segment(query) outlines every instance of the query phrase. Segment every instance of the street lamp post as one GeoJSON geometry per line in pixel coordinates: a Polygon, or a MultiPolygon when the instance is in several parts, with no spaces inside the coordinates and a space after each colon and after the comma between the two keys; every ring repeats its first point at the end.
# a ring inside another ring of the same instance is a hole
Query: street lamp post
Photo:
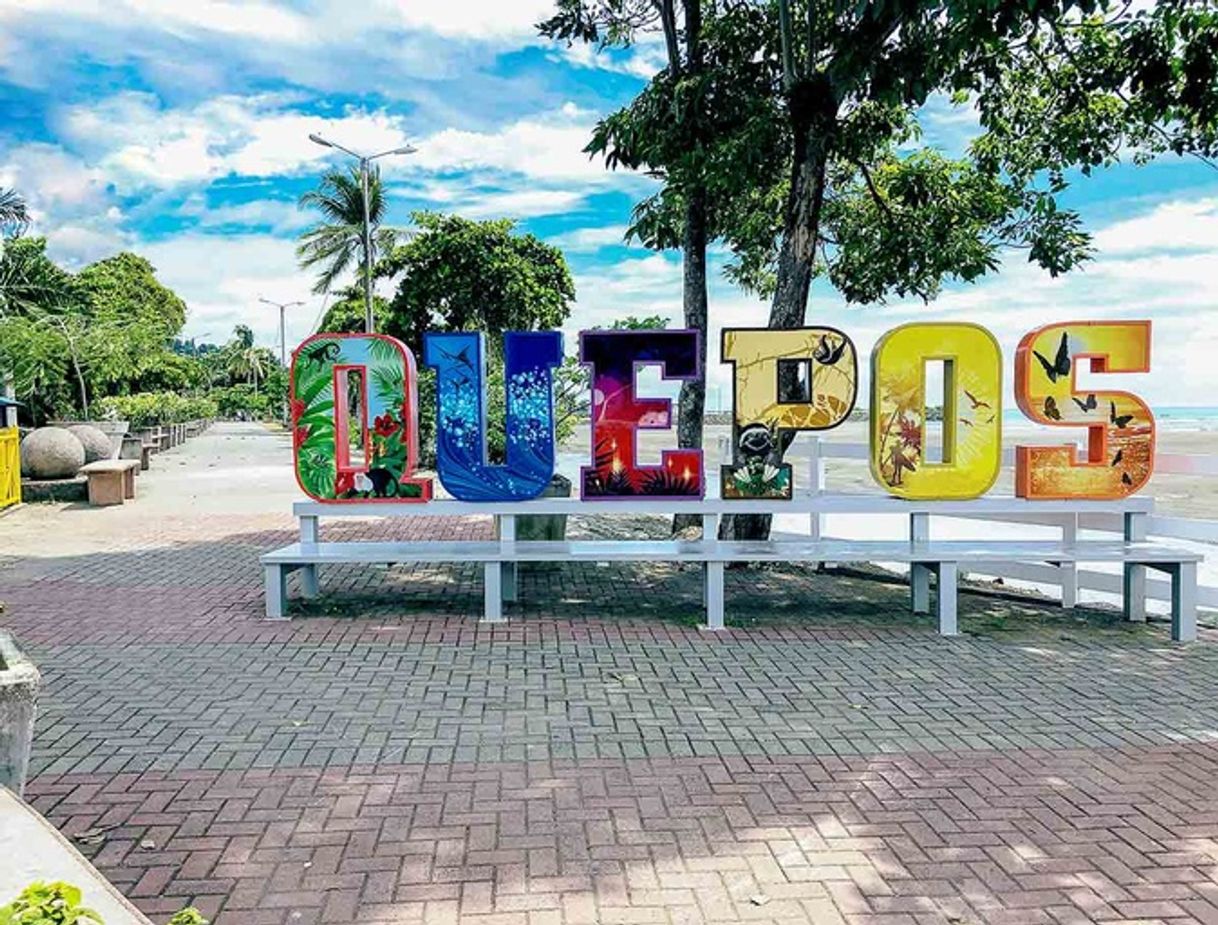
{"type": "Polygon", "coordinates": [[[280,303],[264,298],[260,297],[259,302],[279,308],[280,334],[281,356],[281,365],[287,369],[286,354],[285,311],[288,307],[300,306],[306,304],[302,301],[296,301],[285,303],[280,303]]]}
{"type": "Polygon", "coordinates": [[[363,247],[364,251],[365,327],[367,333],[374,333],[372,262],[372,243],[370,223],[369,181],[371,162],[386,156],[412,154],[418,150],[412,146],[408,145],[369,156],[361,155],[337,143],[329,141],[317,134],[309,134],[309,139],[316,144],[341,151],[359,162],[363,207],[363,247]]]}

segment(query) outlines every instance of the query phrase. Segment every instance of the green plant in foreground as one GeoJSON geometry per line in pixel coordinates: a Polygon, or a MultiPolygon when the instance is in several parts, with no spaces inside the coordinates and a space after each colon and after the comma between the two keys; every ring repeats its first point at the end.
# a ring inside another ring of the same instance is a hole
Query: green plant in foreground
{"type": "MultiPolygon", "coordinates": [[[[67,883],[35,881],[27,886],[17,899],[0,908],[0,925],[104,925],[103,919],[96,911],[81,905],[82,894],[78,888],[67,883]]],[[[208,925],[208,921],[195,907],[186,907],[175,914],[166,925],[208,925]]]]}
{"type": "Polygon", "coordinates": [[[166,925],[208,925],[208,921],[198,910],[193,907],[186,907],[175,914],[166,925]]]}
{"type": "Polygon", "coordinates": [[[80,905],[81,891],[68,883],[35,881],[26,887],[16,900],[0,908],[0,925],[85,925],[104,922],[94,910],[80,905]]]}

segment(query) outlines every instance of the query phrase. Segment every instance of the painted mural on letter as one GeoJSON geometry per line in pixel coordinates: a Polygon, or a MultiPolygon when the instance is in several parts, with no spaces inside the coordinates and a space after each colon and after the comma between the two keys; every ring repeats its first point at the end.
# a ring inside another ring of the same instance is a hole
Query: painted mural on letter
{"type": "Polygon", "coordinates": [[[1002,358],[999,344],[988,330],[973,324],[919,323],[901,326],[886,333],[876,344],[872,352],[871,441],[871,467],[874,478],[892,495],[919,500],[975,498],[985,493],[995,482],[1001,467],[1002,358]],[[941,460],[927,459],[928,400],[926,390],[927,362],[944,363],[944,392],[936,401],[941,431],[941,460]]]}
{"type": "Polygon", "coordinates": [[[1149,407],[1137,397],[1124,391],[1078,390],[1075,376],[1088,360],[1091,373],[1146,372],[1150,369],[1151,325],[1149,321],[1122,322],[1072,322],[1050,325],[1031,332],[1022,339],[1016,354],[1016,398],[1023,413],[1042,425],[1088,428],[1086,459],[1081,459],[1073,446],[1018,446],[1016,452],[1016,494],[1022,497],[1044,499],[1077,498],[1117,499],[1137,492],[1150,478],[1154,466],[1155,422],[1149,407]]]}
{"type": "Polygon", "coordinates": [[[750,329],[726,329],[722,332],[721,359],[733,365],[733,464],[721,468],[721,494],[724,499],[792,498],[794,477],[791,465],[782,462],[782,432],[819,431],[839,426],[852,412],[857,394],[858,372],[855,345],[843,332],[831,328],[813,327],[790,330],[750,329]],[[802,383],[802,395],[782,395],[779,381],[784,378],[798,388],[802,383]]]}
{"type": "Polygon", "coordinates": [[[504,334],[504,359],[506,396],[505,417],[505,463],[491,465],[486,454],[486,341],[481,333],[427,333],[424,339],[424,360],[437,371],[437,419],[436,436],[437,474],[442,484],[454,497],[467,501],[524,500],[535,497],[545,489],[555,471],[555,419],[553,403],[552,370],[562,362],[562,335],[558,332],[508,332],[504,334]]]}
{"type": "Polygon", "coordinates": [[[307,339],[293,354],[290,403],[297,480],[303,492],[319,501],[427,501],[432,495],[431,479],[413,477],[417,458],[416,403],[416,372],[412,353],[396,339],[381,335],[346,335],[324,334],[307,339]],[[358,409],[359,416],[353,420],[352,409],[358,409]]]}
{"type": "Polygon", "coordinates": [[[695,330],[648,330],[644,331],[586,331],[581,333],[581,361],[591,367],[592,397],[591,401],[593,465],[582,467],[581,497],[611,499],[642,495],[703,497],[704,489],[702,450],[664,450],[660,466],[637,465],[636,438],[639,429],[667,429],[671,427],[671,402],[666,399],[637,398],[635,391],[635,367],[650,364],[660,365],[665,379],[694,379],[700,374],[699,337],[695,330]]]}

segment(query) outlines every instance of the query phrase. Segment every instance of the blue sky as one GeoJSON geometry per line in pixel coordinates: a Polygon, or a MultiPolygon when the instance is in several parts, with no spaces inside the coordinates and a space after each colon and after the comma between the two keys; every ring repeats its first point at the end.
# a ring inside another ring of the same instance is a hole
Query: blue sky
{"type": "MultiPolygon", "coordinates": [[[[517,217],[526,229],[564,248],[576,277],[578,304],[566,332],[569,352],[577,330],[628,314],[680,315],[680,254],[655,254],[620,243],[631,205],[652,188],[645,177],[607,171],[580,152],[596,119],[629,100],[658,65],[661,49],[650,44],[616,56],[558,48],[537,38],[531,26],[549,10],[548,0],[369,0],[358,6],[327,0],[287,4],[151,0],[25,0],[0,5],[0,186],[15,186],[27,196],[55,257],[74,267],[124,248],[144,253],[190,305],[186,334],[223,341],[236,323],[248,323],[267,346],[277,339],[277,320],[257,298],[309,301],[289,318],[289,347],[308,334],[323,305],[293,261],[293,237],[310,222],[294,201],[335,158],[306,140],[317,131],[356,149],[381,150],[411,141],[420,153],[386,163],[391,223],[405,225],[412,209],[431,208],[480,217],[517,217]]],[[[1099,255],[1084,271],[1054,281],[1013,254],[1000,273],[974,286],[951,286],[936,302],[846,307],[827,285],[816,286],[808,319],[847,329],[864,352],[890,326],[918,319],[979,321],[996,331],[1009,357],[1023,331],[1057,320],[1151,316],[1156,325],[1152,373],[1122,382],[1160,404],[1218,404],[1218,346],[1213,279],[1218,278],[1218,173],[1196,162],[1171,159],[1140,169],[1125,165],[1078,183],[1069,196],[1096,235],[1099,255]]],[[[711,294],[713,326],[764,324],[767,307],[715,276],[711,294]]],[[[973,126],[970,115],[937,102],[924,117],[927,141],[952,151],[965,144],[973,126]]],[[[711,348],[711,402],[726,394],[726,371],[711,348]]]]}

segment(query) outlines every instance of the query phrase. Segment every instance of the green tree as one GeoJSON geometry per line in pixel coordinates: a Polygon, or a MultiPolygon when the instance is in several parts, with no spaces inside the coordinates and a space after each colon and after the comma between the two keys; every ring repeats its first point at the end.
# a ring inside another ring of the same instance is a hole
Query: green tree
{"type": "Polygon", "coordinates": [[[386,206],[379,168],[372,166],[369,176],[368,212],[371,235],[372,253],[364,253],[363,225],[365,212],[361,178],[358,169],[337,170],[326,173],[321,179],[318,188],[302,195],[299,202],[301,208],[315,209],[322,215],[319,223],[301,234],[297,250],[297,256],[302,268],[318,271],[318,278],[312,290],[318,294],[329,292],[345,272],[355,263],[358,253],[357,280],[362,281],[368,267],[375,267],[378,253],[388,253],[396,243],[397,234],[393,229],[382,227],[386,206]]]}
{"type": "MultiPolygon", "coordinates": [[[[398,337],[419,353],[423,333],[428,330],[501,332],[507,330],[540,330],[558,328],[569,315],[576,291],[563,252],[531,235],[517,233],[511,220],[475,221],[452,215],[421,211],[412,216],[419,232],[384,259],[377,272],[401,279],[389,304],[385,332],[398,337]]],[[[498,350],[498,341],[492,337],[493,350],[498,350]]]]}
{"type": "MultiPolygon", "coordinates": [[[[366,319],[365,296],[362,286],[350,285],[336,292],[337,298],[327,309],[320,326],[319,331],[330,333],[361,333],[365,331],[366,319]]],[[[373,314],[375,330],[383,332],[389,319],[389,301],[382,296],[374,294],[373,301],[373,314]]]]}
{"type": "Polygon", "coordinates": [[[149,261],[133,253],[124,252],[86,266],[77,276],[94,318],[100,321],[135,322],[166,344],[183,328],[186,316],[186,303],[157,279],[155,269],[149,261]]]}
{"type": "MultiPolygon", "coordinates": [[[[704,0],[702,92],[715,99],[716,133],[703,136],[711,235],[723,238],[734,252],[728,276],[771,299],[769,326],[784,329],[804,324],[812,279],[823,275],[852,303],[876,303],[894,295],[932,299],[946,280],[973,281],[999,268],[1004,249],[1018,249],[1051,274],[1065,273],[1089,258],[1090,241],[1077,214],[1058,202],[1076,170],[1083,175],[1127,156],[1140,163],[1166,151],[1212,157],[1216,146],[1218,13],[1203,0],[1170,0],[1139,11],[1127,3],[969,0],[877,0],[855,4],[832,0],[704,0]],[[918,143],[920,113],[932,96],[976,108],[981,130],[964,157],[954,159],[918,143]]],[[[610,160],[659,171],[667,186],[637,209],[633,225],[658,243],[670,243],[681,221],[683,189],[665,178],[667,150],[651,141],[665,130],[666,76],[661,73],[627,109],[606,118],[596,130],[610,160]]],[[[640,0],[564,0],[564,6],[621,11],[650,5],[640,0]]],[[[758,535],[766,523],[750,518],[741,534],[758,535]]]]}
{"type": "Polygon", "coordinates": [[[76,280],[85,301],[85,316],[90,333],[84,354],[88,362],[90,387],[98,394],[129,394],[140,389],[141,380],[158,378],[159,372],[168,370],[177,364],[170,345],[185,323],[186,306],[183,300],[157,279],[155,269],[149,261],[133,253],[124,252],[91,264],[77,274],[76,280]]]}
{"type": "Polygon", "coordinates": [[[244,382],[251,386],[253,393],[257,395],[259,382],[266,379],[271,370],[280,366],[271,350],[255,345],[252,329],[245,325],[237,325],[234,329],[233,339],[221,350],[222,357],[220,361],[230,383],[244,382]]]}

